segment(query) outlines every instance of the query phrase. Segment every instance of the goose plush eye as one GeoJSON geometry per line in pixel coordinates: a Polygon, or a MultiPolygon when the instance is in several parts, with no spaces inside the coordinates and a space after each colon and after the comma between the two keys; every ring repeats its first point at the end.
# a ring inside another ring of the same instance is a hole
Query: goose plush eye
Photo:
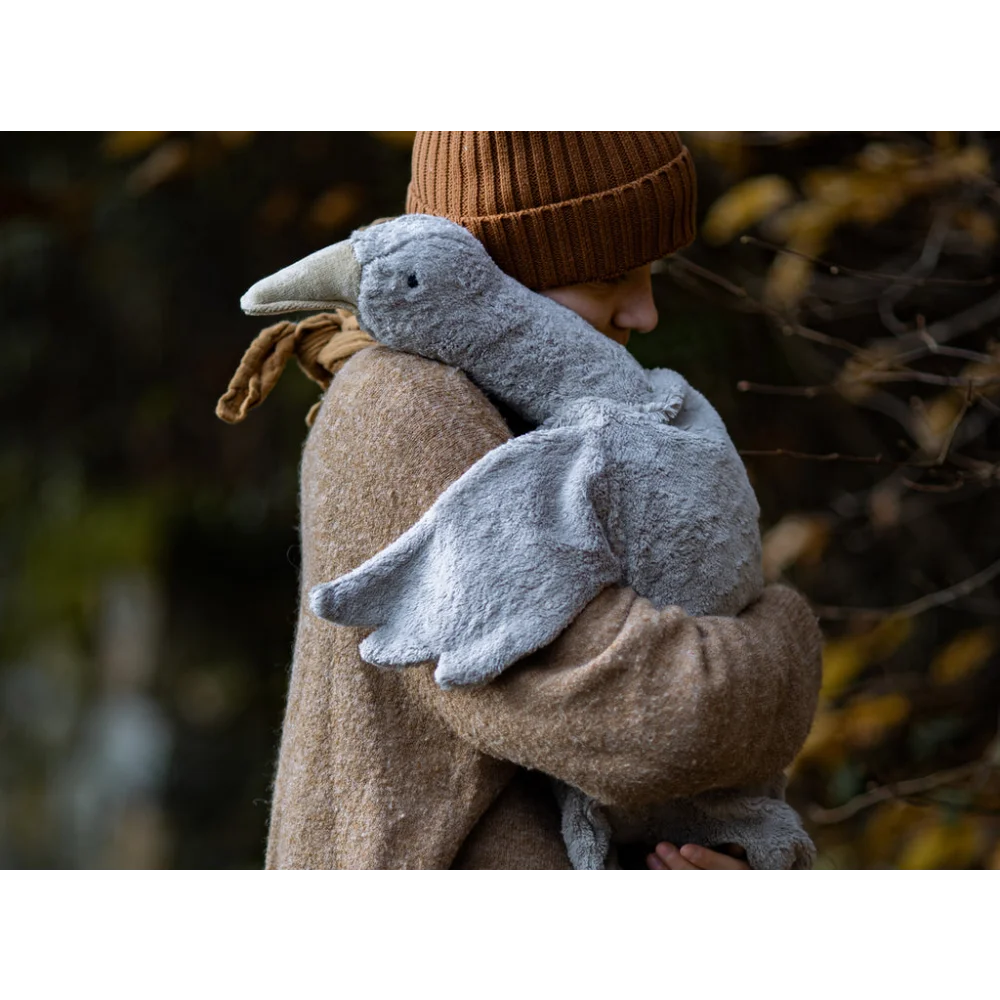
{"type": "Polygon", "coordinates": [[[411,273],[407,279],[407,283],[410,288],[414,288],[418,286],[419,282],[417,277],[415,273],[411,273]]]}

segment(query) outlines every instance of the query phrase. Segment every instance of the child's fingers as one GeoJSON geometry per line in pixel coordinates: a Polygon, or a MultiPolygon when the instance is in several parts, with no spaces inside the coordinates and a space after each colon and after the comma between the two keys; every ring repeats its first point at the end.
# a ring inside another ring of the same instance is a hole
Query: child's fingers
{"type": "Polygon", "coordinates": [[[740,858],[692,844],[685,845],[679,850],[673,845],[667,842],[662,842],[656,846],[655,851],[647,857],[647,867],[652,870],[749,870],[748,864],[740,858]]]}
{"type": "Polygon", "coordinates": [[[675,846],[667,842],[662,842],[656,846],[654,858],[660,861],[664,870],[696,870],[697,866],[685,859],[675,846]]]}
{"type": "Polygon", "coordinates": [[[691,862],[692,866],[702,870],[748,870],[749,866],[743,860],[693,844],[687,844],[682,847],[680,851],[681,856],[691,862]]]}

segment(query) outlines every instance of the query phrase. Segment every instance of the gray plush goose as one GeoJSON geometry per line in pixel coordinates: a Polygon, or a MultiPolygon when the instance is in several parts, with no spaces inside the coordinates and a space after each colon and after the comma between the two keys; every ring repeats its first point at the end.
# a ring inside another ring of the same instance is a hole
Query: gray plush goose
{"type": "Polygon", "coordinates": [[[482,388],[540,427],[491,451],[446,490],[422,519],[394,543],[351,573],[312,590],[312,610],[337,624],[377,627],[360,648],[366,662],[393,665],[438,660],[436,678],[443,687],[487,681],[513,662],[553,640],[600,590],[612,583],[625,583],[658,606],[679,605],[694,614],[735,614],[759,594],[762,586],[757,504],[742,463],[714,409],[674,371],[643,369],[628,352],[567,308],[522,286],[499,269],[469,231],[443,218],[410,215],[357,232],[348,240],[319,252],[252,286],[240,304],[252,315],[343,306],[357,312],[360,325],[382,344],[458,367],[482,388]]]}
{"type": "MultiPolygon", "coordinates": [[[[337,624],[376,628],[359,646],[363,660],[381,667],[437,661],[435,679],[443,687],[487,682],[523,656],[551,642],[604,587],[620,582],[661,607],[677,604],[692,614],[737,614],[762,590],[757,502],[738,455],[716,411],[674,371],[643,369],[626,351],[569,309],[526,288],[500,270],[469,231],[441,217],[408,215],[363,230],[255,284],[240,301],[244,312],[255,315],[345,307],[357,313],[360,326],[384,345],[454,366],[538,427],[489,452],[449,486],[419,521],[384,550],[340,578],[314,587],[309,598],[315,614],[337,624]]],[[[574,867],[606,867],[610,832],[602,810],[574,788],[562,790],[564,829],[574,867]]],[[[785,835],[791,810],[769,798],[756,797],[755,832],[733,840],[762,842],[754,867],[784,867],[812,845],[794,820],[808,848],[785,835]],[[771,837],[772,819],[786,825],[771,837]]],[[[693,825],[704,825],[696,796],[693,825]]]]}

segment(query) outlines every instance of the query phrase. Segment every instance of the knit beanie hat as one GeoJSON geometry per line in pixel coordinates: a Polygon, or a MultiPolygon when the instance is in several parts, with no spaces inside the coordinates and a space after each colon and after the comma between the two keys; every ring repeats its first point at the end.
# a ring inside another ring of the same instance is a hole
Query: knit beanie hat
{"type": "Polygon", "coordinates": [[[686,246],[695,236],[696,177],[691,156],[676,132],[494,132],[429,131],[416,133],[406,211],[447,217],[468,229],[479,239],[500,268],[533,290],[614,278],[686,246]]]}

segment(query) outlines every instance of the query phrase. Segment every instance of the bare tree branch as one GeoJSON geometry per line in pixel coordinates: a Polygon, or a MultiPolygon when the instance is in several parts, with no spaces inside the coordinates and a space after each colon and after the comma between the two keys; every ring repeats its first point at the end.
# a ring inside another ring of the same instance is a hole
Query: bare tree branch
{"type": "Polygon", "coordinates": [[[915,382],[927,384],[967,389],[971,389],[996,385],[1000,385],[1000,376],[977,377],[959,376],[946,376],[906,369],[901,371],[874,371],[853,377],[860,383],[915,382]]]}
{"type": "MultiPolygon", "coordinates": [[[[932,341],[942,344],[965,334],[979,330],[991,322],[1000,318],[1000,293],[997,293],[966,310],[947,319],[934,323],[925,331],[932,341]]],[[[896,362],[906,363],[926,355],[929,351],[926,338],[923,331],[903,335],[894,341],[883,342],[897,349],[896,362]]]]}
{"type": "Polygon", "coordinates": [[[833,275],[843,274],[868,280],[888,281],[898,284],[907,284],[917,287],[923,287],[927,285],[942,285],[984,287],[994,284],[997,280],[997,276],[989,276],[979,279],[953,279],[916,276],[898,273],[869,271],[838,264],[791,248],[779,246],[749,235],[744,235],[739,238],[741,243],[747,245],[755,245],[773,252],[798,257],[825,269],[833,275]]]}
{"type": "MultiPolygon", "coordinates": [[[[907,278],[928,278],[939,261],[949,228],[949,222],[952,211],[939,209],[927,234],[919,258],[907,271],[907,278]]],[[[898,335],[908,332],[908,326],[896,316],[895,307],[908,296],[913,289],[913,284],[903,280],[896,280],[878,297],[878,311],[884,325],[892,332],[898,335]]]]}
{"type": "Polygon", "coordinates": [[[950,587],[924,596],[907,604],[890,608],[874,609],[814,605],[813,609],[818,617],[829,620],[841,620],[853,618],[866,618],[883,619],[896,617],[903,618],[915,617],[934,607],[947,604],[957,599],[968,595],[985,585],[1000,574],[1000,559],[989,566],[963,581],[950,587]]]}
{"type": "Polygon", "coordinates": [[[989,771],[995,766],[991,760],[984,758],[954,768],[918,778],[907,779],[877,787],[855,797],[838,807],[826,808],[815,805],[809,807],[808,814],[811,821],[821,825],[833,825],[843,822],[865,809],[891,799],[902,799],[963,781],[989,771]]]}
{"type": "Polygon", "coordinates": [[[736,387],[739,392],[802,397],[807,398],[813,398],[822,394],[837,394],[837,388],[833,385],[803,386],[771,385],[750,382],[745,380],[737,382],[736,387]]]}
{"type": "Polygon", "coordinates": [[[856,354],[860,348],[849,342],[789,321],[788,317],[752,297],[747,290],[718,274],[679,255],[675,255],[666,262],[669,273],[678,269],[683,269],[721,288],[741,301],[748,310],[770,317],[786,335],[796,335],[820,344],[856,354]]]}

